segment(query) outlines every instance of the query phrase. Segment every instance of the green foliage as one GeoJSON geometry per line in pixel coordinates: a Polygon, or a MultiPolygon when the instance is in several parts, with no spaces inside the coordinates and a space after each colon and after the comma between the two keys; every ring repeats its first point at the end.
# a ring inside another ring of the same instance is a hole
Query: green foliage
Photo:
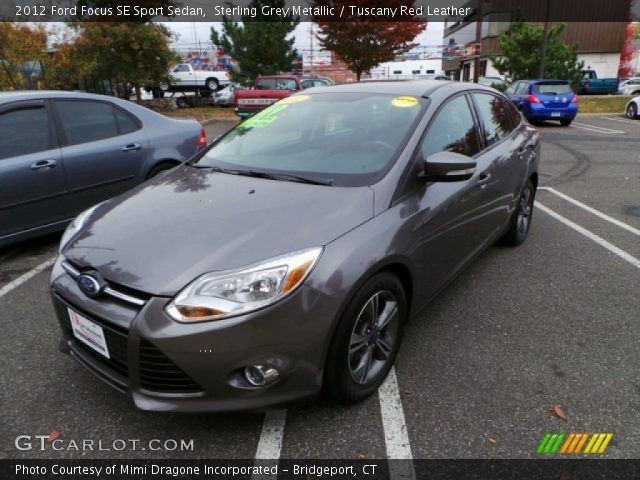
{"type": "MultiPolygon", "coordinates": [[[[79,34],[76,40],[78,57],[93,77],[100,79],[112,79],[127,83],[137,88],[147,85],[156,85],[166,80],[168,68],[179,59],[169,47],[172,35],[164,25],[155,23],[133,23],[85,22],[76,25],[79,34]]],[[[129,91],[121,92],[125,98],[128,98],[129,91]]]]}
{"type": "Polygon", "coordinates": [[[285,0],[252,0],[248,6],[257,8],[258,14],[255,18],[248,16],[242,16],[242,24],[231,21],[225,16],[221,34],[215,28],[211,27],[211,40],[223,53],[232,57],[237,61],[238,69],[230,72],[231,80],[243,84],[252,84],[259,75],[271,75],[290,71],[293,62],[297,57],[297,50],[293,48],[294,38],[288,38],[299,23],[299,19],[290,16],[276,22],[269,16],[269,21],[260,14],[263,5],[268,5],[274,7],[285,7],[285,0]]]}
{"type": "MultiPolygon", "coordinates": [[[[501,34],[498,40],[498,44],[502,53],[500,55],[490,54],[490,59],[497,71],[505,77],[510,82],[521,79],[538,79],[541,60],[541,53],[544,35],[544,29],[542,25],[527,23],[521,20],[513,22],[509,31],[501,34]]],[[[549,28],[547,52],[545,60],[545,78],[569,80],[573,89],[577,90],[581,76],[581,72],[585,63],[577,60],[579,45],[567,45],[557,38],[565,28],[565,24],[553,24],[549,28]]]]}

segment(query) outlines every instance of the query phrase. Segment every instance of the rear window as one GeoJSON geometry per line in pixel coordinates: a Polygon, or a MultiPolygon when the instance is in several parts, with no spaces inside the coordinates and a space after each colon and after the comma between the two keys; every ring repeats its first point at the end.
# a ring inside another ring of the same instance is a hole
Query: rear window
{"type": "Polygon", "coordinates": [[[568,83],[545,83],[541,84],[535,84],[533,88],[534,93],[553,95],[572,93],[572,91],[568,83]]]}

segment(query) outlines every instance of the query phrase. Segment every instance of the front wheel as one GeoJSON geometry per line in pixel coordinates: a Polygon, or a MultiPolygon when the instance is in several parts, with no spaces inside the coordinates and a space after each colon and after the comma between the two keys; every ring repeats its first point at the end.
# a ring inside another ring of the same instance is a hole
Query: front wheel
{"type": "Polygon", "coordinates": [[[219,83],[217,79],[215,78],[210,78],[206,80],[205,84],[208,89],[213,92],[217,91],[219,88],[219,83]]]}
{"type": "Polygon", "coordinates": [[[535,195],[535,188],[532,182],[529,180],[521,193],[517,206],[510,220],[508,229],[503,238],[504,243],[509,246],[517,246],[522,244],[526,240],[531,224],[533,212],[535,195]]]}
{"type": "Polygon", "coordinates": [[[635,119],[637,116],[638,111],[635,103],[631,103],[627,106],[626,113],[627,118],[631,119],[635,119]]]}
{"type": "Polygon", "coordinates": [[[382,272],[369,279],[349,303],[337,327],[328,352],[324,378],[324,390],[336,399],[346,402],[355,402],[363,399],[375,392],[384,380],[392,366],[398,352],[407,315],[407,302],[403,285],[396,276],[388,272],[382,272]]]}

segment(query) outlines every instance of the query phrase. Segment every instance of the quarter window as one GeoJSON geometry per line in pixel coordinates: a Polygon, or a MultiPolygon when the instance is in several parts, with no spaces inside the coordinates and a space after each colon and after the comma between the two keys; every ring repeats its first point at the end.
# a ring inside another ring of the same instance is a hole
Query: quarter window
{"type": "Polygon", "coordinates": [[[45,108],[41,107],[37,107],[23,108],[9,111],[0,115],[0,159],[29,154],[47,150],[51,148],[48,117],[45,108]]]}
{"type": "Polygon", "coordinates": [[[479,111],[480,119],[484,127],[485,135],[485,140],[487,145],[492,145],[498,142],[507,135],[511,130],[511,123],[510,116],[501,98],[494,95],[488,94],[474,93],[473,96],[479,111]]]}
{"type": "Polygon", "coordinates": [[[119,132],[120,135],[131,133],[141,128],[140,127],[137,121],[130,115],[118,109],[114,109],[114,110],[118,124],[119,132]]]}
{"type": "Polygon", "coordinates": [[[112,106],[106,103],[85,101],[58,101],[57,107],[68,145],[73,145],[100,140],[117,136],[118,134],[118,127],[112,106]]]}
{"type": "Polygon", "coordinates": [[[472,156],[479,152],[477,130],[467,101],[464,96],[459,96],[448,102],[438,113],[422,142],[421,149],[424,159],[435,153],[449,151],[468,156],[472,156]]]}

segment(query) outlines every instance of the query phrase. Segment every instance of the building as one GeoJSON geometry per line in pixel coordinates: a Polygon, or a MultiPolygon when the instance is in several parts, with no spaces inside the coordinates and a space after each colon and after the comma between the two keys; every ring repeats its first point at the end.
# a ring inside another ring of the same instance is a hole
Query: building
{"type": "MultiPolygon", "coordinates": [[[[476,9],[467,18],[448,18],[445,24],[444,39],[443,69],[448,76],[465,81],[472,80],[474,76],[474,55],[480,55],[480,76],[500,76],[487,57],[489,53],[500,54],[498,43],[499,35],[508,30],[517,10],[523,13],[525,19],[534,18],[544,18],[546,2],[525,0],[484,0],[481,30],[481,45],[475,45],[477,24],[476,9]]],[[[626,22],[564,22],[567,26],[559,38],[566,43],[579,45],[579,60],[584,61],[586,67],[594,69],[600,77],[616,77],[620,61],[620,55],[624,45],[626,22]]],[[[554,0],[549,3],[551,11],[549,18],[572,18],[568,9],[575,8],[575,2],[565,0],[561,2],[554,0]]],[[[598,14],[603,8],[603,0],[580,0],[579,6],[582,18],[598,18],[598,14]]],[[[472,0],[467,4],[473,7],[477,6],[477,0],[472,0]]],[[[626,6],[614,3],[617,8],[629,8],[628,1],[626,6]]]]}

